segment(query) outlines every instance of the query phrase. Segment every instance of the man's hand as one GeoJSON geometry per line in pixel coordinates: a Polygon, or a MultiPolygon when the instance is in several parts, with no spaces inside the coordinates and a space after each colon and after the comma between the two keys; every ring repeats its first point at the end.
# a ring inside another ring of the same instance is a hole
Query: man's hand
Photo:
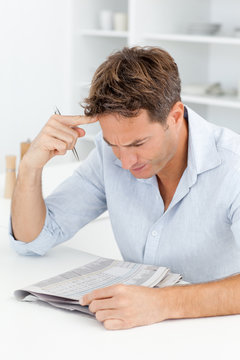
{"type": "Polygon", "coordinates": [[[85,135],[85,131],[77,126],[80,125],[96,122],[98,118],[92,118],[80,115],[76,116],[72,116],[58,115],[54,114],[56,115],[52,115],[46,124],[36,138],[32,142],[30,147],[24,157],[24,161],[30,168],[41,169],[50,159],[56,155],[64,155],[67,150],[71,150],[75,145],[78,138],[85,135]]]}
{"type": "Polygon", "coordinates": [[[11,211],[12,217],[12,226],[14,235],[16,239],[26,242],[31,242],[39,235],[44,225],[46,216],[46,208],[42,193],[42,169],[47,162],[56,155],[64,155],[67,150],[73,149],[78,138],[85,135],[85,131],[77,126],[80,125],[94,122],[98,119],[81,116],[71,116],[53,115],[33,141],[30,147],[21,161],[19,168],[18,175],[13,195],[11,211]]]}
{"type": "Polygon", "coordinates": [[[89,305],[89,310],[95,314],[97,320],[101,321],[106,329],[125,329],[154,323],[162,321],[166,319],[164,306],[163,305],[161,293],[163,289],[150,288],[142,286],[126,285],[119,284],[95,290],[92,292],[83,296],[79,303],[82,305],[89,305]]]}
{"type": "Polygon", "coordinates": [[[159,322],[166,319],[193,318],[240,314],[240,273],[232,276],[211,282],[178,286],[170,286],[158,289],[128,285],[116,285],[96,290],[84,296],[80,302],[81,305],[89,305],[89,310],[96,314],[96,318],[104,323],[104,326],[108,329],[122,329],[159,322]]]}

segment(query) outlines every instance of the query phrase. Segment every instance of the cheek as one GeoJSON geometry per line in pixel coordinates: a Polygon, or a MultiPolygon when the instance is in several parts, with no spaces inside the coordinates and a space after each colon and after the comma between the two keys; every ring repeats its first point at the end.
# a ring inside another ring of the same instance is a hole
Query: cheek
{"type": "Polygon", "coordinates": [[[142,155],[142,158],[144,158],[147,160],[151,161],[152,164],[163,162],[169,157],[170,150],[171,152],[171,147],[169,143],[163,140],[165,140],[166,139],[162,139],[153,143],[145,149],[144,148],[144,152],[140,155],[142,155]]]}
{"type": "Polygon", "coordinates": [[[119,159],[120,159],[120,150],[118,148],[112,147],[111,148],[111,149],[116,157],[119,159]]]}
{"type": "Polygon", "coordinates": [[[143,157],[149,160],[154,160],[152,159],[158,158],[164,155],[165,151],[165,147],[161,144],[161,145],[158,143],[154,143],[156,144],[151,144],[151,146],[148,146],[142,153],[142,157],[143,157]]]}

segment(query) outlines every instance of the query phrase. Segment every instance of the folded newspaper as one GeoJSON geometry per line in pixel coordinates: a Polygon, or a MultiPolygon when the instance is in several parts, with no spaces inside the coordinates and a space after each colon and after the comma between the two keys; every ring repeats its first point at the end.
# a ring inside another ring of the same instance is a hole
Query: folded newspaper
{"type": "Polygon", "coordinates": [[[96,289],[101,288],[120,283],[130,285],[135,285],[151,287],[164,287],[166,286],[188,284],[182,278],[180,274],[172,273],[168,268],[122,261],[99,257],[97,259],[85,265],[64,273],[39,282],[14,292],[17,299],[25,301],[41,301],[56,307],[66,309],[73,311],[75,310],[93,315],[95,315],[88,310],[88,306],[81,306],[79,300],[82,296],[96,289]]]}

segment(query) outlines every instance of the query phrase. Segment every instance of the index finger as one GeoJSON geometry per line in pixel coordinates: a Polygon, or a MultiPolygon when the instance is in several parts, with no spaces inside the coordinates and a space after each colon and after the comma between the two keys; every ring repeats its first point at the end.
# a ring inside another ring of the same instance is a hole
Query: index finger
{"type": "Polygon", "coordinates": [[[82,297],[79,301],[81,305],[89,305],[93,300],[102,299],[113,297],[116,293],[119,287],[119,285],[113,285],[103,288],[97,289],[83,296],[82,297]]]}
{"type": "Polygon", "coordinates": [[[90,124],[98,121],[97,115],[93,117],[81,115],[72,115],[74,116],[66,115],[58,115],[56,114],[52,116],[62,123],[69,126],[75,126],[73,127],[80,125],[90,124]]]}

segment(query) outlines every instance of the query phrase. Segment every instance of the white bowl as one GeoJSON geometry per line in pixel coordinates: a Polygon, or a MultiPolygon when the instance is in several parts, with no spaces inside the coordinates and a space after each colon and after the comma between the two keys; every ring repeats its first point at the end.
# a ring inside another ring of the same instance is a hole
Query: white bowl
{"type": "Polygon", "coordinates": [[[192,34],[198,34],[211,35],[215,34],[220,30],[221,26],[221,24],[215,23],[191,23],[188,28],[188,32],[192,34]]]}

